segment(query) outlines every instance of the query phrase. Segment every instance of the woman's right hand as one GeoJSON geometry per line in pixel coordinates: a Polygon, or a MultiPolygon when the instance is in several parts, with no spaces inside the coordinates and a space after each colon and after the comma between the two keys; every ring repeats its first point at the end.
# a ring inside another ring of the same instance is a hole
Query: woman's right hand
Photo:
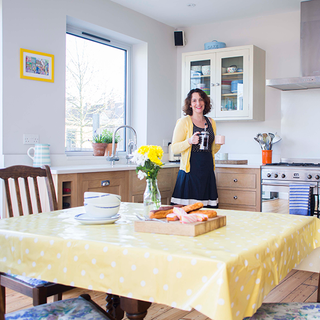
{"type": "Polygon", "coordinates": [[[199,136],[197,136],[201,133],[199,132],[195,132],[188,140],[188,141],[190,145],[194,144],[198,144],[199,142],[199,136]]]}

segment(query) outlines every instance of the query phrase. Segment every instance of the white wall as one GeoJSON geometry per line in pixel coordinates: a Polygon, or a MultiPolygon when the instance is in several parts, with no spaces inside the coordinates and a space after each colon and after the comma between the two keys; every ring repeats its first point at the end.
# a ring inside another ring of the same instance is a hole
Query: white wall
{"type": "MultiPolygon", "coordinates": [[[[300,76],[299,46],[300,30],[300,12],[293,12],[256,18],[215,23],[185,28],[187,43],[185,47],[173,47],[173,28],[167,26],[108,0],[58,0],[54,1],[38,0],[2,0],[2,57],[3,69],[1,79],[3,83],[2,110],[2,127],[3,137],[0,142],[0,147],[3,142],[4,165],[19,163],[33,163],[25,154],[29,146],[21,144],[23,133],[39,133],[41,143],[49,143],[52,157],[52,165],[64,164],[64,120],[65,78],[65,41],[66,17],[72,17],[96,25],[111,35],[118,33],[135,40],[132,79],[133,125],[138,133],[139,144],[145,143],[162,145],[163,139],[171,140],[172,133],[176,119],[180,117],[181,103],[181,53],[202,50],[205,42],[216,40],[225,42],[228,47],[254,44],[266,51],[266,78],[300,76]],[[48,83],[19,79],[19,51],[20,47],[55,54],[55,83],[48,83]]],[[[266,105],[265,122],[226,122],[217,124],[218,133],[226,135],[227,143],[221,148],[221,152],[226,152],[240,159],[253,154],[259,162],[261,158],[260,146],[252,138],[259,132],[278,132],[284,139],[274,146],[274,156],[300,156],[299,152],[300,148],[289,143],[289,138],[297,127],[286,121],[288,112],[294,112],[298,120],[301,115],[309,114],[317,118],[320,109],[315,107],[320,96],[319,89],[309,96],[310,90],[301,92],[286,92],[286,99],[282,99],[283,93],[277,89],[266,88],[266,105]],[[306,94],[311,112],[305,113],[300,105],[304,100],[306,94]],[[291,105],[290,109],[283,104],[291,105]]],[[[303,123],[299,122],[299,132],[312,132],[314,137],[318,135],[316,127],[308,124],[315,121],[309,118],[303,123]]],[[[303,158],[320,157],[316,149],[303,146],[303,158]]]]}
{"type": "MultiPolygon", "coordinates": [[[[187,40],[187,45],[178,49],[177,56],[177,64],[178,90],[181,90],[179,78],[181,74],[181,52],[204,50],[204,43],[214,40],[225,42],[228,47],[253,44],[266,51],[266,78],[292,77],[300,75],[300,13],[298,11],[288,13],[248,19],[228,21],[221,23],[213,23],[184,29],[187,40]]],[[[281,136],[283,120],[286,116],[281,110],[281,91],[266,87],[266,101],[265,122],[217,122],[217,133],[226,135],[226,144],[221,148],[221,152],[226,152],[239,158],[245,158],[249,154],[256,155],[256,159],[261,160],[261,151],[259,145],[253,138],[259,132],[277,132],[281,136]]],[[[286,127],[286,135],[283,140],[274,146],[273,151],[274,157],[282,157],[282,150],[285,146],[286,155],[290,149],[297,149],[286,138],[295,127],[286,127]]],[[[309,129],[311,118],[307,123],[299,123],[299,132],[309,129]]],[[[315,154],[314,150],[304,148],[304,157],[313,157],[315,154]]],[[[180,117],[181,103],[179,93],[177,99],[177,112],[176,117],[180,117]]],[[[301,105],[293,110],[298,117],[304,113],[301,105]]],[[[303,91],[293,96],[308,95],[309,91],[303,91]]],[[[320,100],[311,100],[314,105],[320,100]]],[[[317,108],[316,114],[320,113],[317,108]]],[[[320,154],[318,150],[319,159],[320,154]]]]}
{"type": "Polygon", "coordinates": [[[308,90],[287,92],[283,92],[281,100],[282,112],[281,118],[282,138],[286,142],[282,144],[282,154],[284,158],[300,158],[298,159],[310,158],[315,159],[314,162],[320,162],[320,145],[319,141],[320,133],[320,127],[318,119],[320,119],[320,89],[308,90]]]}
{"type": "Polygon", "coordinates": [[[133,73],[131,78],[137,82],[133,86],[132,94],[133,108],[133,118],[140,143],[156,144],[161,145],[164,138],[170,138],[175,121],[170,115],[175,107],[176,93],[176,49],[173,45],[173,28],[168,26],[107,0],[57,0],[53,1],[41,0],[2,0],[2,12],[3,70],[1,78],[3,79],[2,123],[3,129],[3,152],[6,166],[15,163],[25,163],[31,165],[33,161],[24,155],[30,146],[22,144],[22,137],[24,133],[35,133],[40,135],[40,143],[50,143],[52,165],[56,165],[55,160],[58,156],[64,157],[65,81],[65,37],[67,16],[93,24],[105,29],[107,35],[116,32],[137,40],[137,50],[133,50],[136,55],[132,61],[139,62],[143,69],[138,72],[142,78],[133,73]],[[55,83],[19,79],[19,52],[20,48],[55,54],[55,83]],[[141,47],[145,43],[144,52],[141,47]],[[144,122],[141,126],[141,118],[144,122]],[[144,58],[145,64],[141,62],[144,58]]]}

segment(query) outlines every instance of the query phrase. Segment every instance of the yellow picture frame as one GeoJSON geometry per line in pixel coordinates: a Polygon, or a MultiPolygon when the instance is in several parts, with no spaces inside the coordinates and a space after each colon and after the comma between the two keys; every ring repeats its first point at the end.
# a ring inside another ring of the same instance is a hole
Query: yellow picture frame
{"type": "Polygon", "coordinates": [[[25,79],[41,81],[48,82],[54,82],[54,55],[46,53],[29,50],[21,48],[20,51],[20,78],[25,79]]]}

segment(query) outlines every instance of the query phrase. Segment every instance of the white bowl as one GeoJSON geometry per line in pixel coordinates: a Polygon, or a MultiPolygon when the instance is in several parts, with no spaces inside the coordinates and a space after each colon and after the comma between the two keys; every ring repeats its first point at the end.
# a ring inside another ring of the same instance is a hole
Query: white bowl
{"type": "Polygon", "coordinates": [[[87,214],[94,218],[103,218],[111,217],[115,215],[119,212],[120,207],[120,203],[112,203],[112,202],[107,205],[100,205],[88,203],[85,202],[84,205],[85,210],[87,214]]]}
{"type": "Polygon", "coordinates": [[[236,66],[231,66],[227,68],[227,73],[232,73],[236,72],[237,68],[236,66]]]}
{"type": "Polygon", "coordinates": [[[119,195],[107,193],[93,192],[85,192],[84,195],[84,202],[92,204],[99,204],[99,205],[103,204],[107,204],[111,202],[120,203],[121,201],[121,196],[119,195]]]}

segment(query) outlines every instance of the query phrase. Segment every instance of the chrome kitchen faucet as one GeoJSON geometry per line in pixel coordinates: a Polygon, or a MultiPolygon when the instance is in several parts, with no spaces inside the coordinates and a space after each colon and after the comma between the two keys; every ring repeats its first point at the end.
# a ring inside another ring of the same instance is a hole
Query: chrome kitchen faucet
{"type": "Polygon", "coordinates": [[[133,153],[137,148],[137,134],[134,128],[128,125],[123,125],[116,128],[116,129],[113,134],[112,147],[112,153],[110,157],[107,157],[107,160],[110,161],[114,162],[115,161],[119,161],[119,157],[115,156],[115,136],[117,131],[122,128],[127,128],[131,129],[134,133],[134,141],[130,140],[129,140],[127,148],[127,155],[126,153],[127,165],[129,162],[129,160],[133,158],[133,153]]]}

